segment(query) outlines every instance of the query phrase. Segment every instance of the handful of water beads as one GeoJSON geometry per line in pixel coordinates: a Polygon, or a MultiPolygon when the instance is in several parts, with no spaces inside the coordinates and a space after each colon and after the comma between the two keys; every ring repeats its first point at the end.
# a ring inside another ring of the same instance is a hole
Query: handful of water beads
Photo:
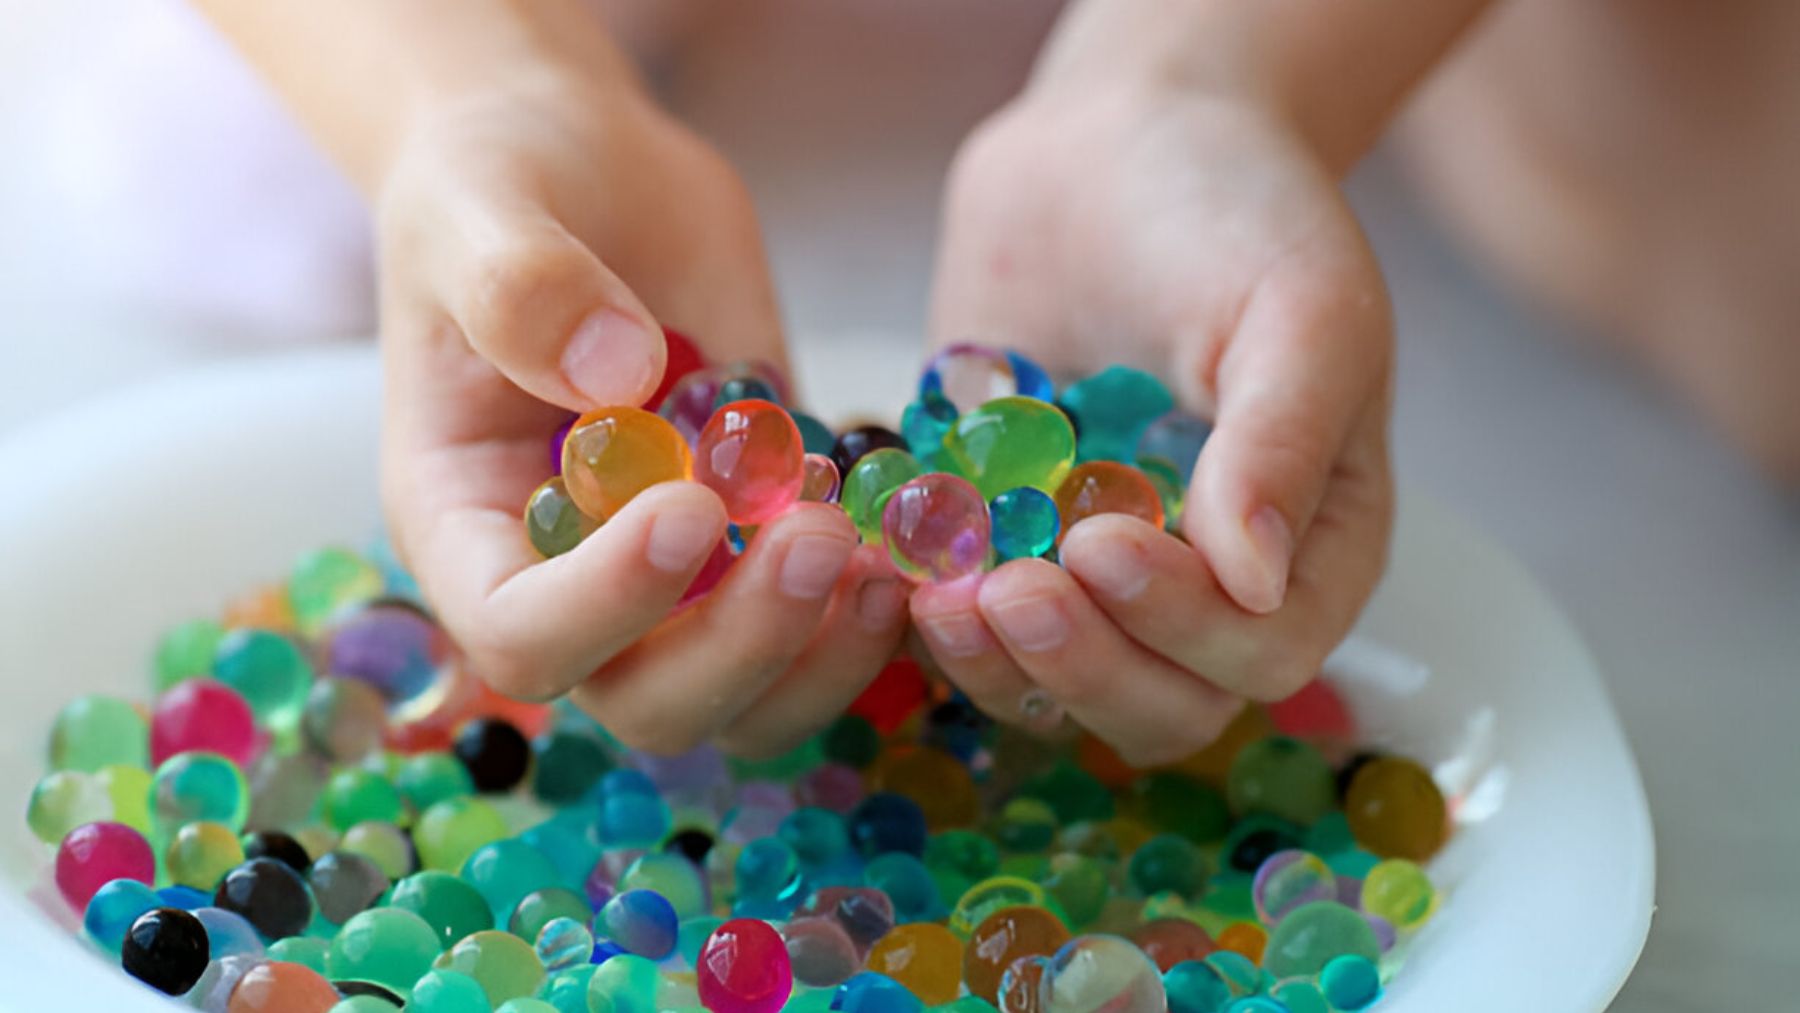
{"type": "Polygon", "coordinates": [[[1318,682],[1285,704],[1247,709],[1220,741],[1180,764],[1139,772],[1091,737],[1054,745],[993,724],[906,659],[892,663],[843,717],[788,756],[752,764],[704,748],[674,758],[626,751],[594,720],[564,705],[525,705],[490,694],[468,674],[402,574],[340,549],[305,557],[288,580],[169,631],[155,649],[149,703],[86,696],[65,706],[49,733],[49,771],[31,795],[26,821],[47,847],[55,892],[81,916],[85,941],[150,987],[220,1013],[697,1013],[981,1013],[1314,1013],[1368,1009],[1440,902],[1423,864],[1445,843],[1448,805],[1427,771],[1403,756],[1351,753],[1355,727],[1330,685],[1318,682]]]}
{"type": "MultiPolygon", "coordinates": [[[[963,343],[931,358],[896,431],[868,425],[837,433],[815,418],[785,404],[786,387],[774,370],[756,363],[708,366],[685,338],[670,332],[670,365],[664,388],[646,409],[620,406],[584,413],[551,436],[553,475],[531,495],[525,510],[526,533],[547,558],[570,550],[639,492],[658,482],[689,478],[712,488],[725,503],[737,546],[799,500],[841,505],[866,541],[884,545],[900,572],[919,581],[942,581],[976,573],[1011,558],[1053,556],[1062,531],[1096,513],[1124,513],[1177,532],[1185,486],[1210,429],[1205,421],[1176,409],[1170,392],[1154,375],[1117,365],[1056,390],[1044,369],[1018,353],[963,343]]],[[[716,581],[728,567],[710,568],[705,580],[716,581]]]]}

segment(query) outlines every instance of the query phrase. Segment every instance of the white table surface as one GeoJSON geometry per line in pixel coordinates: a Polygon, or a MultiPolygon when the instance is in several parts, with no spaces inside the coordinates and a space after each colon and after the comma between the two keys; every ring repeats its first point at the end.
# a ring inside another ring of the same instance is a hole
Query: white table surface
{"type": "MultiPolygon", "coordinates": [[[[1641,764],[1659,840],[1659,910],[1645,955],[1614,1009],[1650,1013],[1769,1008],[1800,964],[1794,912],[1800,894],[1800,501],[1772,490],[1662,396],[1570,333],[1491,289],[1432,229],[1384,158],[1376,157],[1351,186],[1387,267],[1397,306],[1401,349],[1395,439],[1400,473],[1488,528],[1546,582],[1593,644],[1641,764]]],[[[783,0],[718,31],[667,81],[682,103],[742,164],[764,212],[804,379],[815,392],[833,390],[822,378],[883,373],[871,364],[913,368],[922,320],[938,177],[962,126],[1005,92],[1030,39],[982,6],[954,37],[911,36],[868,53],[866,11],[854,3],[827,17],[812,7],[804,39],[765,29],[801,0],[783,0]],[[854,70],[863,87],[809,88],[826,63],[854,70]],[[768,126],[774,108],[785,123],[806,122],[839,142],[827,146],[768,126]],[[756,72],[759,99],[732,84],[756,72]]],[[[254,353],[125,306],[95,306],[76,279],[18,281],[38,235],[0,229],[0,434],[54,406],[208,355],[254,353]]],[[[33,201],[8,175],[13,152],[29,151],[33,137],[0,99],[0,143],[0,200],[0,211],[33,201]]],[[[12,111],[29,98],[10,88],[12,111]]]]}

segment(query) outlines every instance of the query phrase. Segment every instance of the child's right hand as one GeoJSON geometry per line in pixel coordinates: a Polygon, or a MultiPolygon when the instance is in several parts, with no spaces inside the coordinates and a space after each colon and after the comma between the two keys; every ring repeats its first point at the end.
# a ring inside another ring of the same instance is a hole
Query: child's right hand
{"type": "Polygon", "coordinates": [[[896,651],[906,620],[904,593],[879,551],[863,547],[841,510],[806,504],[763,528],[725,580],[702,601],[669,615],[727,527],[722,503],[699,484],[672,484],[651,488],[567,555],[541,562],[522,534],[520,514],[529,492],[548,476],[547,441],[567,411],[646,401],[661,377],[665,352],[658,321],[702,338],[713,360],[763,359],[785,366],[779,321],[753,211],[740,181],[720,156],[631,87],[545,72],[515,86],[460,99],[423,118],[397,147],[377,187],[383,345],[387,382],[382,472],[384,501],[398,548],[477,674],[508,695],[542,700],[568,693],[629,745],[668,753],[712,738],[739,752],[771,752],[792,744],[841,710],[896,651]]]}

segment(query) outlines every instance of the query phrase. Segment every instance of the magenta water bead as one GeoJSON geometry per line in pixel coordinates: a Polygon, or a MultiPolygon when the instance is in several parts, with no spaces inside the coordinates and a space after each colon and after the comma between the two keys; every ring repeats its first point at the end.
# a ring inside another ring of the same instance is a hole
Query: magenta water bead
{"type": "Polygon", "coordinates": [[[84,824],[73,829],[63,839],[56,854],[54,876],[57,887],[64,898],[77,911],[83,911],[93,896],[102,886],[114,880],[126,879],[154,885],[156,870],[155,856],[150,844],[136,829],[121,823],[104,821],[84,824]]]}
{"type": "Polygon", "coordinates": [[[206,751],[220,754],[247,768],[260,750],[261,741],[250,704],[234,689],[211,678],[190,678],[176,685],[156,700],[150,722],[151,763],[155,767],[181,751],[206,751]]]}
{"type": "Polygon", "coordinates": [[[890,496],[882,514],[882,531],[889,553],[898,568],[908,576],[929,581],[947,581],[982,571],[988,563],[991,528],[985,500],[973,485],[962,478],[944,473],[930,473],[908,481],[890,496]]]}
{"type": "Polygon", "coordinates": [[[703,1006],[712,1013],[778,1013],[793,989],[792,967],[785,942],[779,933],[766,922],[751,917],[725,921],[708,938],[702,947],[696,967],[698,995],[703,1006]]]}

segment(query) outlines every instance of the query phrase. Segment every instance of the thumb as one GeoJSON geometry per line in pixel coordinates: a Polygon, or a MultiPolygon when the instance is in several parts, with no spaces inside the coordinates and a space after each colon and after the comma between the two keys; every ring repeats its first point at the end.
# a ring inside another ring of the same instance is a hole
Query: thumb
{"type": "Polygon", "coordinates": [[[665,367],[666,349],[660,326],[630,288],[560,223],[537,211],[505,214],[485,205],[462,208],[447,244],[432,252],[428,273],[437,298],[477,353],[523,390],[540,399],[577,411],[609,405],[640,405],[654,393],[665,367]]]}
{"type": "Polygon", "coordinates": [[[1282,605],[1295,552],[1307,534],[1354,425],[1386,397],[1390,359],[1386,299],[1283,298],[1278,285],[1265,285],[1245,314],[1217,369],[1218,410],[1214,429],[1202,451],[1192,479],[1182,525],[1189,542],[1201,548],[1224,590],[1242,607],[1254,613],[1271,613],[1282,605]]]}

